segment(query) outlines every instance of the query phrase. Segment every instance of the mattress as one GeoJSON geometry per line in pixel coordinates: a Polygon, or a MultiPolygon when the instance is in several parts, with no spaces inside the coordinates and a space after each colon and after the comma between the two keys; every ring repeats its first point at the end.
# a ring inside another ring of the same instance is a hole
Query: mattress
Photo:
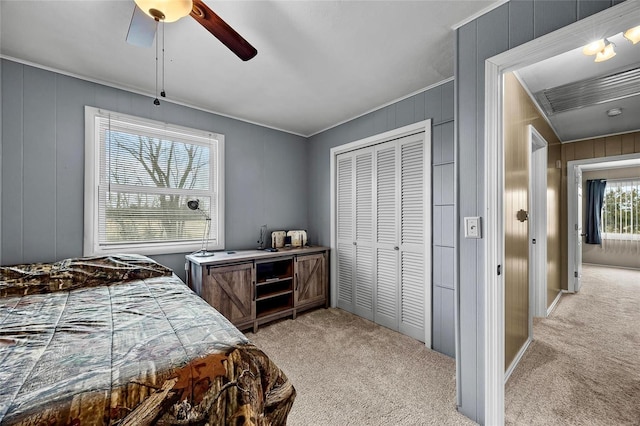
{"type": "Polygon", "coordinates": [[[143,256],[122,255],[96,258],[71,259],[53,264],[19,265],[0,269],[0,424],[51,425],[237,424],[274,425],[286,424],[286,418],[295,398],[295,390],[283,372],[224,317],[195,294],[168,269],[143,256]]]}

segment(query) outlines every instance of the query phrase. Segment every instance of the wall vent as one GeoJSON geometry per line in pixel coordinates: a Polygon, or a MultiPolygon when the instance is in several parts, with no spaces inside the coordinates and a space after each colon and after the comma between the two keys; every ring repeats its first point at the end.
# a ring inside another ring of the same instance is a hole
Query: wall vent
{"type": "Polygon", "coordinates": [[[640,67],[599,77],[593,78],[571,83],[540,91],[534,94],[535,98],[548,116],[563,112],[640,95],[640,67]]]}

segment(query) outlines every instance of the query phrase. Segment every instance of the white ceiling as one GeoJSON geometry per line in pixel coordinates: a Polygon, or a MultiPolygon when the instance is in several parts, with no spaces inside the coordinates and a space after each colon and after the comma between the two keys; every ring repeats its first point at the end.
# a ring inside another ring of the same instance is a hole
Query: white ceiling
{"type": "MultiPolygon", "coordinates": [[[[453,76],[454,38],[451,26],[497,2],[479,0],[461,1],[222,1],[207,0],[206,4],[258,49],[258,56],[244,63],[189,16],[165,27],[166,70],[165,87],[169,100],[306,136],[313,134],[453,76]]],[[[134,8],[133,0],[49,1],[13,1],[1,0],[1,55],[147,95],[155,97],[155,49],[135,47],[124,42],[134,8]]]]}
{"type": "MultiPolygon", "coordinates": [[[[581,47],[521,69],[517,71],[518,76],[531,94],[562,85],[609,74],[619,71],[640,66],[640,43],[634,45],[623,37],[622,32],[628,28],[611,28],[605,33],[593,38],[606,37],[615,44],[616,56],[606,62],[594,63],[594,57],[584,55],[581,47]]],[[[561,141],[566,142],[640,130],[640,95],[559,113],[547,117],[561,141]],[[607,111],[615,107],[622,107],[623,115],[608,118],[607,111]]],[[[640,17],[637,24],[640,25],[640,17]]]]}

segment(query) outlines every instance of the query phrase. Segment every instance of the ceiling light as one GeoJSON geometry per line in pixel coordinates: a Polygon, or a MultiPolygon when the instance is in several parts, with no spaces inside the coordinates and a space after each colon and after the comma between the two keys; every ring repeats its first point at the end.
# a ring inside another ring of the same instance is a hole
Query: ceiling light
{"type": "Polygon", "coordinates": [[[595,59],[595,62],[603,62],[612,58],[616,55],[615,51],[614,50],[615,45],[607,40],[606,38],[604,41],[605,42],[605,46],[603,50],[599,52],[598,52],[595,59]]]}
{"type": "Polygon", "coordinates": [[[174,22],[183,17],[188,16],[193,7],[192,0],[135,0],[136,5],[147,15],[158,21],[170,22],[174,22]]]}
{"type": "Polygon", "coordinates": [[[610,117],[614,117],[622,114],[622,108],[616,107],[617,108],[612,108],[607,111],[607,115],[610,117]]]}
{"type": "Polygon", "coordinates": [[[624,37],[634,44],[638,43],[640,40],[640,26],[636,26],[628,30],[624,33],[624,37]]]}
{"type": "Polygon", "coordinates": [[[595,55],[600,52],[605,48],[605,42],[604,38],[599,40],[595,41],[583,47],[583,54],[587,55],[588,56],[595,55]]]}

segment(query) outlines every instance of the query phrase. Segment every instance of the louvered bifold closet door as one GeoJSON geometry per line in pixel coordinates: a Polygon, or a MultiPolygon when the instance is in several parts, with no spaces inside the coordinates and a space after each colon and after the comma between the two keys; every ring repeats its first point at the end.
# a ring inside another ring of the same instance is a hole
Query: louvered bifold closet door
{"type": "Polygon", "coordinates": [[[397,240],[398,232],[398,187],[397,142],[388,142],[375,147],[376,207],[376,224],[375,265],[376,280],[375,303],[375,322],[391,329],[398,330],[399,292],[398,253],[399,249],[397,240]]]}
{"type": "Polygon", "coordinates": [[[337,155],[337,234],[337,306],[350,312],[354,312],[354,287],[355,281],[354,276],[355,262],[354,229],[354,218],[355,214],[354,203],[354,158],[352,153],[337,155]]]}
{"type": "Polygon", "coordinates": [[[373,148],[367,148],[356,151],[355,156],[355,246],[356,255],[355,270],[355,314],[370,320],[374,320],[374,298],[373,273],[374,269],[373,260],[373,234],[374,230],[373,215],[373,170],[373,148]]]}
{"type": "Polygon", "coordinates": [[[336,215],[337,225],[337,306],[389,328],[430,344],[431,302],[430,272],[426,265],[430,262],[430,218],[430,159],[424,132],[337,155],[336,215]]]}
{"type": "Polygon", "coordinates": [[[425,277],[425,233],[425,206],[430,206],[430,198],[425,187],[425,148],[423,135],[414,135],[402,139],[399,146],[400,156],[400,289],[399,331],[424,342],[425,336],[425,293],[427,289],[425,277]]]}

